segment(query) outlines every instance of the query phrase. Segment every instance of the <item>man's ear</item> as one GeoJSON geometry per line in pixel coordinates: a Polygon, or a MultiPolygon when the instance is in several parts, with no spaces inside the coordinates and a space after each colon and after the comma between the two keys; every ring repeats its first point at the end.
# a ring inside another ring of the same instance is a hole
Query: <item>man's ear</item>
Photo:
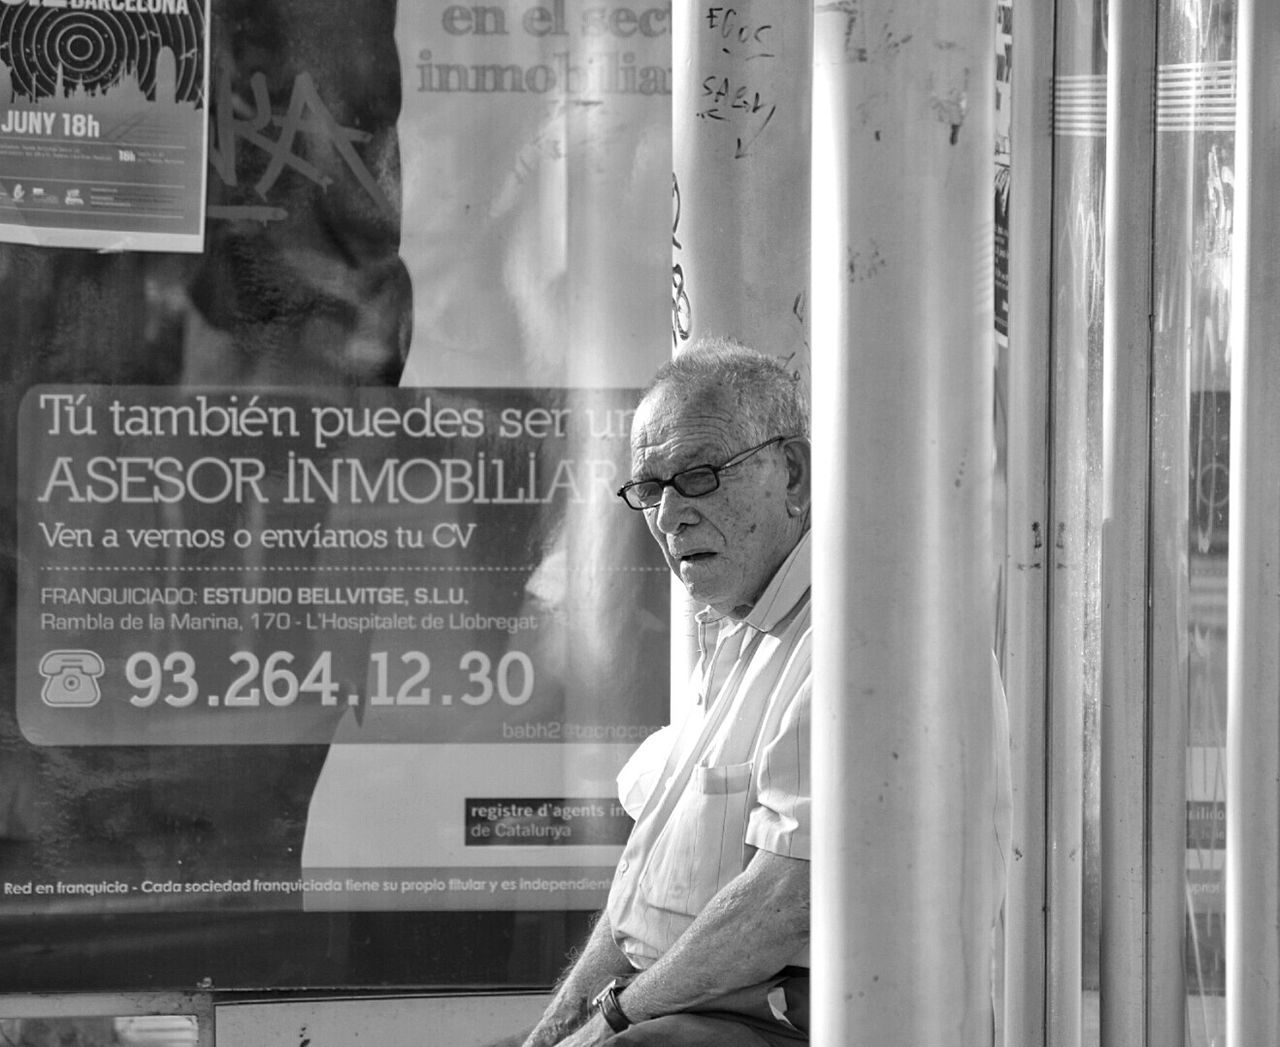
{"type": "Polygon", "coordinates": [[[784,441],[783,448],[788,471],[787,504],[789,510],[793,510],[795,515],[802,515],[809,510],[811,502],[812,468],[811,443],[807,437],[794,437],[784,441]]]}

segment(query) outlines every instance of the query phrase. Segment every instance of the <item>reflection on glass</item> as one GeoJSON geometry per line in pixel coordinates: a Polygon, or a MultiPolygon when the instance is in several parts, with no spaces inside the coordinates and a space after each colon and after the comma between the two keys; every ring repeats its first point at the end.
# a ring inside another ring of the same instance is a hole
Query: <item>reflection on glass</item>
{"type": "Polygon", "coordinates": [[[1050,1044],[1096,1044],[1099,976],[1100,853],[1100,757],[1099,738],[1102,473],[1103,281],[1103,211],[1106,152],[1106,10],[1104,0],[1081,0],[1059,6],[1054,75],[1054,320],[1052,358],[1054,452],[1052,465],[1051,616],[1049,743],[1050,809],[1048,830],[1050,911],[1047,1027],[1050,1044]]]}
{"type": "MultiPolygon", "coordinates": [[[[1154,417],[1179,419],[1171,430],[1158,427],[1151,466],[1157,486],[1168,472],[1186,478],[1185,494],[1174,497],[1171,513],[1154,501],[1150,547],[1177,579],[1175,596],[1152,607],[1161,629],[1177,628],[1177,667],[1152,666],[1153,675],[1180,681],[1174,694],[1155,695],[1184,709],[1187,721],[1185,887],[1186,1044],[1209,1047],[1224,1043],[1223,859],[1225,844],[1224,768],[1229,381],[1228,324],[1234,152],[1235,0],[1160,0],[1159,13],[1154,273],[1154,417]]],[[[1049,771],[1057,799],[1050,810],[1050,981],[1047,1013],[1050,1043],[1098,1044],[1100,865],[1098,622],[1101,416],[1098,385],[1102,346],[1102,222],[1106,95],[1105,0],[1078,0],[1059,6],[1055,62],[1055,132],[1053,418],[1054,573],[1049,771]],[[1079,844],[1082,856],[1078,866],[1053,857],[1079,844]],[[1080,926],[1071,923],[1075,897],[1079,900],[1080,926]]]]}
{"type": "Polygon", "coordinates": [[[191,1015],[137,1015],[118,1017],[44,1017],[0,1019],[0,1041],[7,1047],[195,1047],[199,1038],[199,1029],[196,1017],[191,1015]]]}
{"type": "MultiPolygon", "coordinates": [[[[1186,766],[1186,1043],[1198,1047],[1223,1044],[1225,1031],[1224,915],[1226,642],[1227,498],[1230,364],[1228,346],[1235,109],[1235,0],[1163,0],[1159,17],[1154,275],[1155,357],[1183,370],[1187,432],[1186,548],[1180,563],[1187,591],[1185,707],[1188,727],[1186,766]]],[[[1152,534],[1153,549],[1163,537],[1152,534]]]]}

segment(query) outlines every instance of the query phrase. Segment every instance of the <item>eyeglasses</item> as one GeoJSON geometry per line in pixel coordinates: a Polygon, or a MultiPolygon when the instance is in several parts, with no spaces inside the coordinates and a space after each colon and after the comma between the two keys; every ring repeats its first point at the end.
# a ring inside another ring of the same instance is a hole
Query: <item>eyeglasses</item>
{"type": "Polygon", "coordinates": [[[720,465],[700,464],[681,470],[667,479],[645,479],[632,481],[623,485],[616,493],[631,509],[642,510],[656,507],[661,501],[664,489],[669,486],[686,498],[702,497],[716,491],[720,485],[720,473],[742,462],[764,448],[789,439],[785,436],[776,436],[768,440],[735,455],[720,465]]]}

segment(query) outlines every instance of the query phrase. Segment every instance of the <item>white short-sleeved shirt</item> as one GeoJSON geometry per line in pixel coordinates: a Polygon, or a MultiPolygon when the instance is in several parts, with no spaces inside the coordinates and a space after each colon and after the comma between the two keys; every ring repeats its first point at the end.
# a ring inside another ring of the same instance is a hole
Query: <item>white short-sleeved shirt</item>
{"type": "MultiPolygon", "coordinates": [[[[620,801],[637,821],[618,865],[606,908],[617,943],[636,967],[644,969],[665,953],[718,891],[741,873],[757,849],[809,861],[811,852],[810,707],[812,684],[810,589],[810,537],[806,534],[776,573],[747,617],[742,621],[705,612],[699,615],[700,659],[691,681],[697,692],[681,721],[647,738],[618,776],[620,801]]],[[[807,966],[807,951],[791,962],[807,966]]]]}

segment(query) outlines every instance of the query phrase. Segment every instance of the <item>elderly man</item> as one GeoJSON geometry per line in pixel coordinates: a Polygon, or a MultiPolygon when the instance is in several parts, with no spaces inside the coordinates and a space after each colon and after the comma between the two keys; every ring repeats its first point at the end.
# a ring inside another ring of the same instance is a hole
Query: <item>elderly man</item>
{"type": "Polygon", "coordinates": [[[576,963],[571,967],[525,1047],[608,1045],[743,1045],[807,1043],[810,820],[809,741],[811,676],[809,577],[810,444],[806,390],[778,361],[729,342],[711,340],[686,352],[661,369],[638,405],[632,428],[632,479],[617,492],[630,508],[642,512],[671,569],[703,609],[698,616],[701,653],[682,720],[647,740],[619,775],[620,796],[636,823],[618,865],[608,902],[576,963]]]}

